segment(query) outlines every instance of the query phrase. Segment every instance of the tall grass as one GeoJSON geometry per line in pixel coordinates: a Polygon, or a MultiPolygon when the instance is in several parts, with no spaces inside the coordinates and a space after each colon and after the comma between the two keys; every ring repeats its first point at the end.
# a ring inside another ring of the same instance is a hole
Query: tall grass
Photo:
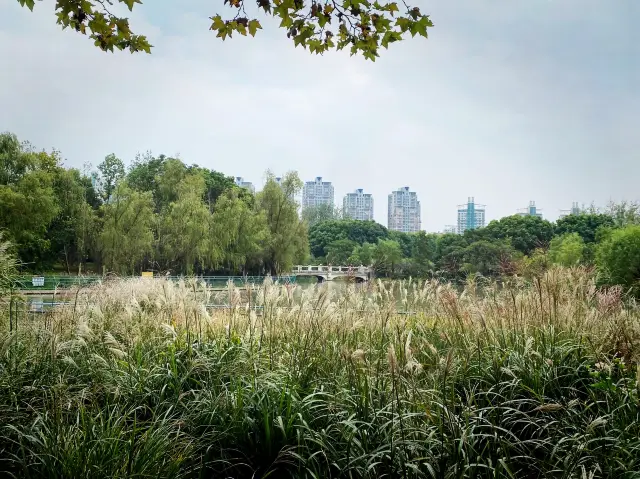
{"type": "Polygon", "coordinates": [[[232,308],[213,312],[204,307],[216,294],[197,282],[115,281],[81,291],[73,303],[40,318],[20,322],[20,329],[9,334],[4,324],[0,336],[0,474],[15,477],[164,477],[447,478],[480,477],[549,478],[637,477],[640,470],[640,432],[638,388],[639,313],[635,305],[625,305],[619,289],[599,290],[588,273],[580,269],[554,269],[531,284],[515,280],[507,286],[470,281],[462,293],[446,283],[405,281],[333,290],[323,286],[305,290],[268,283],[253,293],[231,286],[223,295],[232,308]]]}

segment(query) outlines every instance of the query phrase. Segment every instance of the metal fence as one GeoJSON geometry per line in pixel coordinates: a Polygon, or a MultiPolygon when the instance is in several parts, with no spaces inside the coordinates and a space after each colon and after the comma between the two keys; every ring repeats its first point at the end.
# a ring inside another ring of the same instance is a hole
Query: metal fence
{"type": "MultiPolygon", "coordinates": [[[[114,277],[89,276],[51,275],[41,276],[37,275],[31,276],[20,276],[15,280],[15,288],[26,291],[33,291],[42,290],[47,291],[70,288],[76,286],[87,286],[116,278],[114,277]]],[[[261,284],[268,278],[281,283],[295,283],[296,279],[295,274],[275,277],[263,276],[197,276],[193,277],[177,276],[165,276],[145,277],[146,280],[156,280],[163,279],[175,281],[194,279],[205,282],[208,286],[217,286],[222,287],[228,285],[230,280],[234,285],[239,286],[247,284],[261,284]]],[[[120,277],[123,279],[140,279],[140,276],[131,276],[129,277],[120,277]]]]}

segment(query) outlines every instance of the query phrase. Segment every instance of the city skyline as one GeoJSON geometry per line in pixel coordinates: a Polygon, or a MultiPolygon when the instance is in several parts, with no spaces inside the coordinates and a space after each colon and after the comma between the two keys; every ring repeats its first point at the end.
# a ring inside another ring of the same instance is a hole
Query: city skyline
{"type": "MultiPolygon", "coordinates": [[[[493,220],[498,220],[507,216],[518,215],[522,216],[535,215],[540,217],[549,221],[555,221],[570,214],[577,214],[586,209],[584,202],[580,207],[580,202],[572,201],[571,208],[557,208],[557,215],[551,215],[548,217],[544,214],[542,209],[537,206],[535,200],[529,200],[529,206],[526,208],[510,208],[513,210],[501,216],[491,215],[487,216],[486,207],[488,206],[483,204],[476,208],[476,228],[483,227],[493,220]]],[[[437,227],[429,229],[422,228],[422,230],[430,232],[451,232],[459,234],[463,233],[468,226],[461,227],[461,222],[467,225],[466,217],[461,221],[461,215],[462,210],[468,211],[469,201],[475,202],[475,197],[469,197],[467,203],[462,205],[457,205],[457,216],[452,206],[450,210],[454,212],[450,215],[456,222],[447,222],[441,227],[437,227]]],[[[371,198],[371,205],[375,205],[373,194],[369,193],[364,193],[364,188],[358,188],[353,191],[345,193],[343,196],[342,211],[345,212],[345,200],[349,195],[358,194],[363,194],[371,198]]],[[[389,226],[389,222],[388,205],[386,221],[378,219],[374,213],[372,220],[387,227],[389,226]]],[[[318,176],[312,181],[305,181],[302,179],[304,185],[324,180],[324,177],[318,176]]],[[[303,206],[304,188],[299,199],[301,209],[303,206]]],[[[334,200],[333,204],[335,205],[335,189],[332,181],[325,181],[333,187],[334,195],[334,200]]],[[[422,206],[420,206],[421,213],[420,222],[423,226],[422,211],[422,206]]],[[[282,177],[275,177],[276,183],[282,177]]],[[[238,178],[245,180],[241,177],[236,177],[236,183],[238,178]]],[[[440,211],[449,211],[447,208],[440,211]]],[[[253,186],[252,182],[246,182],[253,186]]],[[[392,193],[398,190],[392,190],[391,195],[392,193]]],[[[607,205],[600,205],[601,208],[607,205]]]]}

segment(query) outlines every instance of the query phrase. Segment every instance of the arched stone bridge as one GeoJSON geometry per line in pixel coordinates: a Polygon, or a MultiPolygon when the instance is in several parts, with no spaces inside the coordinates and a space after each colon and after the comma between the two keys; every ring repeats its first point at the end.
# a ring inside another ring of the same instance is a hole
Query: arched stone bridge
{"type": "Polygon", "coordinates": [[[304,266],[304,265],[293,266],[292,274],[298,277],[316,277],[318,282],[331,281],[337,278],[354,278],[358,282],[366,282],[373,278],[373,269],[365,266],[335,266],[313,265],[304,266]]]}

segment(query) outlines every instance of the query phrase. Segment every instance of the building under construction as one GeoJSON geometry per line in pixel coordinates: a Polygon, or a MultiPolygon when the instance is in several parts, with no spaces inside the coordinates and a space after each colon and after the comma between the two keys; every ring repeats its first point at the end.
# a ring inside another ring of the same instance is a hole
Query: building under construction
{"type": "Polygon", "coordinates": [[[522,216],[536,216],[543,219],[542,210],[537,208],[535,203],[532,199],[529,203],[529,204],[528,208],[519,209],[517,213],[517,215],[522,216]]]}
{"type": "Polygon", "coordinates": [[[474,197],[468,197],[467,204],[458,205],[457,222],[457,233],[462,234],[467,230],[480,228],[485,226],[485,210],[486,206],[484,205],[475,204],[474,197]]]}
{"type": "Polygon", "coordinates": [[[584,209],[580,207],[578,202],[573,202],[572,205],[571,209],[567,210],[561,210],[559,215],[559,219],[563,218],[570,215],[578,215],[582,213],[584,209]]]}

